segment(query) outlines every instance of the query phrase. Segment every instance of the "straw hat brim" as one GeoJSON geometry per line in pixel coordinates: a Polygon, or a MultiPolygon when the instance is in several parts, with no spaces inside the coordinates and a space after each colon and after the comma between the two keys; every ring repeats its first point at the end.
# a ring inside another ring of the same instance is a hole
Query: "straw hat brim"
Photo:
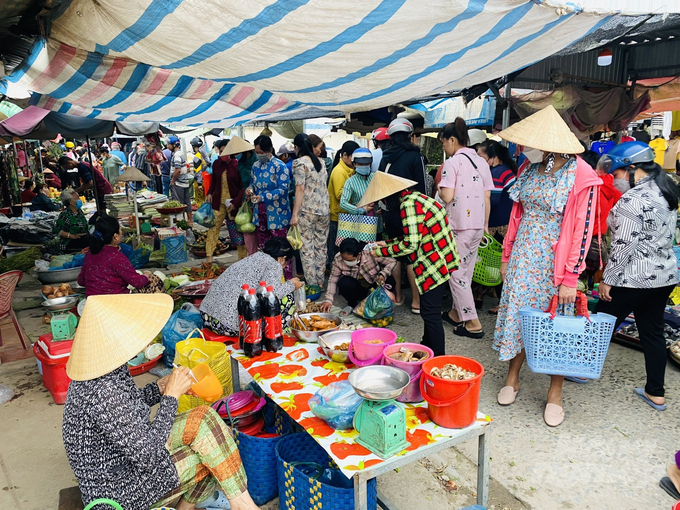
{"type": "Polygon", "coordinates": [[[379,171],[374,173],[372,179],[357,207],[363,207],[369,204],[374,203],[393,194],[408,188],[418,183],[417,182],[387,173],[379,171]]]}
{"type": "Polygon", "coordinates": [[[173,310],[173,300],[168,294],[130,294],[98,295],[88,297],[83,313],[77,328],[70,356],[66,366],[67,375],[73,380],[81,381],[94,379],[103,376],[124,365],[150,344],[166,323],[173,310]]]}
{"type": "Polygon", "coordinates": [[[222,156],[237,154],[254,150],[254,146],[250,143],[237,136],[233,136],[228,143],[224,148],[220,154],[222,156]]]}
{"type": "Polygon", "coordinates": [[[498,133],[500,137],[510,142],[551,153],[562,154],[579,154],[586,150],[564,120],[553,106],[549,106],[529,116],[517,123],[498,133]]]}
{"type": "Polygon", "coordinates": [[[122,181],[126,182],[137,181],[141,182],[143,181],[147,181],[151,179],[135,167],[129,166],[131,167],[127,167],[123,174],[122,174],[116,178],[116,181],[122,182],[122,181]]]}

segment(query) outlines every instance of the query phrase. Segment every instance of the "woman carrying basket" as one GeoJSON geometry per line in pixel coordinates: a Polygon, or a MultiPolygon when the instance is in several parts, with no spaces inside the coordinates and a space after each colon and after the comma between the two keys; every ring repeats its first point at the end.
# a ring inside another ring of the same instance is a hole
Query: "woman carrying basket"
{"type": "Polygon", "coordinates": [[[616,328],[633,311],[635,316],[645,359],[647,382],[645,388],[635,388],[634,393],[657,411],[665,411],[664,382],[667,353],[664,331],[664,310],[670,294],[678,282],[676,257],[673,251],[673,240],[677,218],[678,190],[662,168],[654,162],[655,152],[646,144],[637,141],[620,144],[598,161],[598,171],[614,174],[615,180],[625,179],[630,187],[612,209],[607,220],[612,237],[610,258],[599,287],[600,300],[596,310],[617,316],[616,328]]]}
{"type": "MultiPolygon", "coordinates": [[[[514,203],[507,235],[504,240],[503,261],[501,268],[504,284],[495,332],[494,349],[499,352],[500,361],[511,361],[506,382],[498,395],[499,405],[513,404],[520,388],[519,373],[526,357],[521,336],[519,308],[530,307],[542,310],[547,309],[552,297],[558,295],[560,305],[570,305],[575,302],[578,276],[585,267],[585,254],[592,237],[591,225],[595,218],[600,180],[591,167],[574,155],[583,152],[583,147],[554,108],[549,106],[498,134],[511,142],[543,151],[544,155],[542,162],[530,166],[520,174],[510,193],[514,203]]],[[[544,416],[546,424],[553,427],[561,424],[565,417],[562,405],[563,376],[552,376],[544,416]]]]}

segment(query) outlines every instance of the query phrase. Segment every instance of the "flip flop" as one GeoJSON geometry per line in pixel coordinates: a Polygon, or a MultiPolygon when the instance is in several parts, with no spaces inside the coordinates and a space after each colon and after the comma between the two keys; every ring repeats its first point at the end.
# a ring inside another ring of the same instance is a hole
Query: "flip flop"
{"type": "Polygon", "coordinates": [[[498,314],[498,308],[496,307],[495,311],[493,308],[488,310],[487,313],[490,315],[497,316],[498,314]]]}
{"type": "Polygon", "coordinates": [[[420,309],[418,308],[411,308],[411,312],[412,314],[416,314],[420,315],[420,309]]]}
{"type": "Polygon", "coordinates": [[[403,298],[399,301],[395,301],[394,304],[396,306],[403,306],[405,301],[405,297],[401,297],[403,298]]]}
{"type": "Polygon", "coordinates": [[[504,386],[499,392],[497,396],[497,400],[500,405],[506,406],[511,404],[515,402],[516,397],[520,390],[515,391],[513,386],[504,386]]]}
{"type": "Polygon", "coordinates": [[[565,417],[564,409],[560,406],[552,403],[547,403],[544,413],[544,420],[547,425],[551,427],[557,427],[564,421],[565,417]]]}
{"type": "Polygon", "coordinates": [[[642,400],[657,411],[664,411],[668,408],[665,403],[660,405],[655,403],[645,395],[643,388],[635,388],[634,393],[642,400]]]}
{"type": "Polygon", "coordinates": [[[457,322],[450,318],[449,313],[450,312],[444,312],[442,315],[442,320],[454,326],[454,329],[462,325],[463,324],[462,320],[461,322],[457,322]]]}
{"type": "Polygon", "coordinates": [[[667,493],[676,500],[680,500],[680,494],[673,483],[669,477],[664,477],[659,481],[659,486],[667,493]]]}
{"type": "Polygon", "coordinates": [[[585,384],[589,381],[588,379],[570,376],[565,376],[565,380],[579,384],[585,384]]]}
{"type": "Polygon", "coordinates": [[[461,323],[460,325],[454,328],[454,335],[478,339],[483,338],[485,334],[483,330],[477,331],[470,331],[465,327],[465,323],[461,323]]]}

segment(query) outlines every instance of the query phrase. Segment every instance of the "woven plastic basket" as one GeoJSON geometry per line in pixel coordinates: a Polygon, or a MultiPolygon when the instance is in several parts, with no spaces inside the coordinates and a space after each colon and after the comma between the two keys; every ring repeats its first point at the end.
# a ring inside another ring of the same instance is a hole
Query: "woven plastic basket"
{"type": "Polygon", "coordinates": [[[293,434],[295,422],[280,408],[267,397],[267,402],[262,411],[265,421],[265,432],[272,434],[279,434],[279,437],[269,438],[261,438],[244,434],[235,429],[234,436],[248,480],[248,490],[256,505],[260,506],[277,497],[278,493],[278,478],[276,448],[285,435],[293,434]]]}
{"type": "MultiPolygon", "coordinates": [[[[354,489],[336,487],[320,482],[294,465],[300,463],[314,463],[324,469],[328,467],[337,469],[337,467],[323,448],[308,434],[304,432],[287,436],[280,441],[276,449],[278,462],[279,490],[279,509],[286,510],[354,510],[354,489]]],[[[377,509],[377,485],[375,477],[367,483],[368,502],[368,509],[373,510],[377,509]]]]}
{"type": "Polygon", "coordinates": [[[161,242],[166,251],[166,262],[169,264],[176,264],[186,262],[188,259],[186,245],[186,238],[183,234],[178,236],[163,239],[161,242]]]}
{"type": "Polygon", "coordinates": [[[555,315],[557,296],[553,297],[551,306],[547,312],[528,307],[520,308],[521,333],[524,344],[528,366],[532,372],[592,379],[598,379],[601,374],[616,320],[614,316],[602,313],[588,315],[586,297],[580,292],[577,301],[578,316],[555,315]]]}
{"type": "Polygon", "coordinates": [[[477,261],[475,265],[472,280],[474,282],[486,286],[494,286],[498,285],[502,282],[500,270],[502,259],[502,245],[492,236],[485,234],[478,249],[477,261]]]}

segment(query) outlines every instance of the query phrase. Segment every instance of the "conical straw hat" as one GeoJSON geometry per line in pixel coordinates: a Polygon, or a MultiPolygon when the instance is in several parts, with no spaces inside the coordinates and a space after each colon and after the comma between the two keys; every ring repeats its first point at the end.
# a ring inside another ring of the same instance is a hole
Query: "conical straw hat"
{"type": "Polygon", "coordinates": [[[500,137],[510,142],[551,153],[562,154],[579,154],[584,152],[584,147],[553,106],[549,106],[529,116],[517,123],[498,133],[500,137]]]}
{"type": "Polygon", "coordinates": [[[128,166],[123,174],[122,174],[115,179],[118,181],[149,181],[150,177],[147,176],[138,169],[132,166],[128,166]]]}
{"type": "Polygon", "coordinates": [[[379,171],[374,173],[373,177],[357,207],[363,207],[369,204],[374,203],[393,194],[408,188],[416,184],[418,182],[379,171]]]}
{"type": "Polygon", "coordinates": [[[248,142],[237,136],[233,136],[225,147],[220,154],[221,156],[237,154],[254,150],[254,146],[248,142]]]}
{"type": "Polygon", "coordinates": [[[150,344],[166,323],[173,310],[173,300],[168,294],[131,294],[97,295],[88,297],[83,313],[76,331],[71,353],[66,366],[67,375],[73,380],[91,380],[109,373],[125,364],[150,344]]]}

